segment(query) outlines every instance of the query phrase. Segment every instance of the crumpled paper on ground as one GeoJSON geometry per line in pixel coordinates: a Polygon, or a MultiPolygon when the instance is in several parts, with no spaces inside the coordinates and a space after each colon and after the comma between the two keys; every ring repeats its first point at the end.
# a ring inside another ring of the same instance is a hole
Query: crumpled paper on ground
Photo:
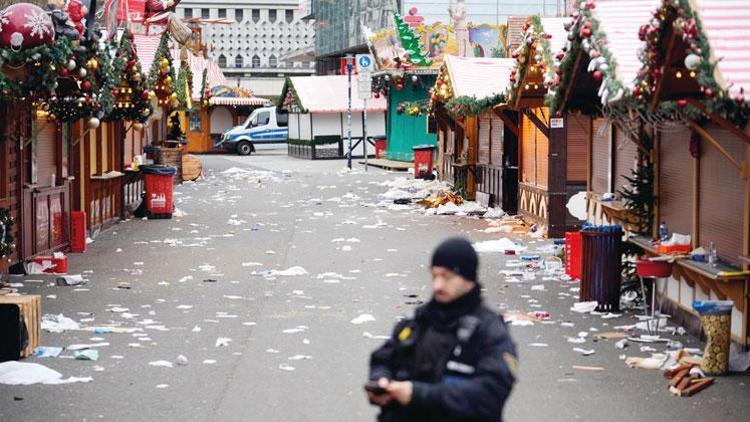
{"type": "Polygon", "coordinates": [[[13,361],[0,363],[0,384],[15,385],[50,384],[54,385],[59,384],[66,384],[80,382],[90,382],[94,379],[90,377],[70,377],[66,379],[62,379],[62,374],[43,365],[34,363],[25,363],[13,361]]]}

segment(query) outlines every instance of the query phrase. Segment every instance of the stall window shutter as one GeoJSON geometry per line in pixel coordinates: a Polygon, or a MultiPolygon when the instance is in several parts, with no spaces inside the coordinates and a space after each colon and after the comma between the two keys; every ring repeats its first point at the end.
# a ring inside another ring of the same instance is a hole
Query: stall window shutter
{"type": "Polygon", "coordinates": [[[51,186],[52,175],[56,173],[56,149],[57,135],[56,124],[52,122],[37,121],[37,132],[38,130],[34,144],[37,163],[37,183],[41,186],[51,186]]]}

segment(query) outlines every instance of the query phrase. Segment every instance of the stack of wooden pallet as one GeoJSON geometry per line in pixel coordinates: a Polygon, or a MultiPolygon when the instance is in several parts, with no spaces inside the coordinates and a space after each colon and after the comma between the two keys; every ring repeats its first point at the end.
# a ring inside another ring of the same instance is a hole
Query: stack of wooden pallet
{"type": "Polygon", "coordinates": [[[684,364],[672,369],[664,372],[665,377],[669,380],[669,391],[676,396],[685,397],[691,396],[703,390],[712,384],[716,378],[705,377],[695,364],[684,364]]]}
{"type": "Polygon", "coordinates": [[[41,296],[37,295],[18,295],[9,294],[5,295],[0,295],[0,304],[12,304],[17,305],[20,309],[20,314],[23,318],[28,332],[28,345],[21,353],[21,357],[28,357],[32,355],[34,349],[41,345],[41,332],[40,328],[41,322],[41,296]]]}

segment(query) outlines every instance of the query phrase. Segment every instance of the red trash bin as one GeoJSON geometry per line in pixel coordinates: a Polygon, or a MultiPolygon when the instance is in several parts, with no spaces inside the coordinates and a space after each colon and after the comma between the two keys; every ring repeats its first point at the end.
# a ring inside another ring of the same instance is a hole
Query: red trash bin
{"type": "Polygon", "coordinates": [[[87,234],[86,213],[83,211],[73,211],[71,214],[71,252],[78,253],[82,253],[86,251],[87,245],[87,234]]]}
{"type": "Polygon", "coordinates": [[[375,138],[375,154],[376,158],[381,158],[385,156],[387,147],[386,138],[375,138]]]}
{"type": "Polygon", "coordinates": [[[431,176],[433,172],[433,158],[436,147],[432,145],[421,145],[413,147],[414,155],[414,174],[415,178],[426,178],[431,176]]]}
{"type": "Polygon", "coordinates": [[[567,232],[565,235],[565,273],[573,279],[581,279],[582,261],[582,236],[580,232],[567,232]]]}
{"type": "Polygon", "coordinates": [[[176,173],[177,168],[159,165],[153,165],[151,166],[141,166],[141,170],[144,174],[145,178],[146,196],[146,213],[149,219],[167,219],[172,217],[173,209],[173,178],[176,173]]]}

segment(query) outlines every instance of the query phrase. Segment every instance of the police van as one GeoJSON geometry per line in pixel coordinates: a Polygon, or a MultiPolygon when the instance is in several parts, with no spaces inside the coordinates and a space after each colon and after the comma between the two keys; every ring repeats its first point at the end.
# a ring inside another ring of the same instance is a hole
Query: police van
{"type": "Polygon", "coordinates": [[[279,110],[274,106],[267,106],[254,110],[244,123],[223,132],[219,143],[225,152],[235,152],[240,155],[248,155],[255,151],[257,146],[267,144],[273,144],[286,143],[288,138],[288,113],[279,110]]]}

